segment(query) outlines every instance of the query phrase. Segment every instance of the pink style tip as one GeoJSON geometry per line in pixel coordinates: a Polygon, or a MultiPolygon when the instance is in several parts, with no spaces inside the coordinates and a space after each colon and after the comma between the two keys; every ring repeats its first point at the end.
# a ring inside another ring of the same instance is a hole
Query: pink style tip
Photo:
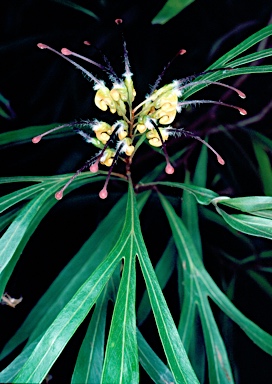
{"type": "Polygon", "coordinates": [[[34,143],[35,144],[40,142],[42,138],[42,135],[39,135],[37,136],[32,139],[32,143],[34,143]]]}
{"type": "Polygon", "coordinates": [[[66,56],[68,56],[72,54],[72,53],[69,49],[65,48],[62,48],[61,51],[62,54],[66,56]]]}
{"type": "Polygon", "coordinates": [[[246,110],[242,108],[238,108],[240,114],[243,115],[247,115],[247,111],[246,110]]]}
{"type": "Polygon", "coordinates": [[[99,164],[95,163],[91,165],[89,169],[90,169],[90,172],[94,173],[98,172],[98,165],[99,164]]]}
{"type": "Polygon", "coordinates": [[[92,44],[88,41],[86,40],[82,43],[89,46],[92,44]]]}
{"type": "Polygon", "coordinates": [[[123,20],[119,18],[117,19],[115,19],[115,23],[118,25],[123,23],[123,20]]]}
{"type": "Polygon", "coordinates": [[[237,92],[240,98],[241,97],[243,99],[247,98],[246,97],[245,93],[239,90],[237,90],[237,92]]]}
{"type": "Polygon", "coordinates": [[[186,53],[187,51],[185,49],[182,49],[179,51],[179,55],[182,55],[186,53]]]}
{"type": "Polygon", "coordinates": [[[105,187],[99,192],[99,197],[102,199],[106,199],[108,195],[108,193],[105,187]]]}
{"type": "Polygon", "coordinates": [[[219,164],[224,165],[225,163],[225,162],[221,156],[217,156],[217,160],[219,164]]]}
{"type": "Polygon", "coordinates": [[[55,197],[57,200],[61,200],[63,197],[63,192],[62,191],[58,191],[55,195],[55,197]]]}
{"type": "Polygon", "coordinates": [[[47,49],[48,47],[48,46],[42,43],[39,43],[37,44],[38,48],[43,49],[47,49]]]}
{"type": "Polygon", "coordinates": [[[165,172],[168,174],[173,174],[174,172],[174,168],[171,164],[167,164],[165,168],[165,172]]]}

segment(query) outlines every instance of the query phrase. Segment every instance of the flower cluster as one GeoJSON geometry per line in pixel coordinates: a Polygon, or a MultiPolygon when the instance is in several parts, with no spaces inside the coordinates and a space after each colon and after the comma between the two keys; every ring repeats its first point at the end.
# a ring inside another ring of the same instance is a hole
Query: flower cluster
{"type": "MultiPolygon", "coordinates": [[[[103,54],[104,65],[95,62],[68,49],[64,48],[59,52],[47,45],[41,43],[37,44],[40,49],[48,49],[68,61],[83,72],[86,77],[94,83],[95,96],[94,101],[96,106],[103,111],[107,111],[118,116],[116,121],[112,126],[105,121],[93,120],[82,121],[78,123],[64,124],[33,138],[33,143],[38,143],[42,137],[53,131],[70,126],[89,143],[98,148],[99,152],[82,167],[54,197],[61,199],[64,191],[71,182],[80,172],[88,167],[91,172],[97,172],[100,164],[110,167],[104,186],[98,195],[103,199],[107,197],[107,186],[113,167],[119,158],[130,164],[137,148],[136,143],[142,143],[146,139],[151,146],[162,148],[166,161],[165,171],[169,174],[173,173],[174,169],[170,162],[165,143],[170,136],[177,136],[185,135],[199,140],[215,153],[220,164],[224,165],[224,160],[212,147],[198,136],[181,128],[175,128],[170,125],[184,106],[206,103],[218,104],[236,109],[243,115],[247,114],[244,109],[218,101],[208,100],[191,100],[187,101],[182,99],[184,91],[190,87],[202,84],[208,85],[213,84],[229,88],[236,92],[240,97],[245,98],[244,93],[237,89],[222,83],[205,80],[195,80],[195,76],[180,80],[175,80],[171,83],[158,88],[160,82],[170,62],[164,69],[144,101],[133,108],[133,104],[136,94],[133,83],[125,40],[124,42],[124,55],[125,71],[121,78],[116,74],[106,56],[103,54]],[[98,79],[91,73],[70,58],[72,56],[93,64],[107,74],[112,87],[107,86],[103,80],[98,79]]],[[[186,50],[180,50],[178,54],[183,55],[186,50]]],[[[115,23],[119,24],[122,22],[119,18],[115,23]]],[[[86,41],[84,43],[88,45],[91,44],[86,41]]]]}

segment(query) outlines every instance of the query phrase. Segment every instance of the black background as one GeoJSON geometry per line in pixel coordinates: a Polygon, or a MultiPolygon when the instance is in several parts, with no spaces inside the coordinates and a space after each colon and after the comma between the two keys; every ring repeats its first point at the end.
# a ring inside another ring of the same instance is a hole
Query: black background
{"type": "MultiPolygon", "coordinates": [[[[1,1],[0,10],[0,91],[10,102],[17,117],[9,120],[0,118],[0,132],[36,125],[49,124],[55,122],[64,123],[78,119],[91,119],[97,116],[97,110],[93,103],[94,92],[91,84],[73,67],[49,51],[39,50],[36,45],[40,42],[50,45],[59,51],[64,46],[99,61],[100,57],[96,50],[83,45],[83,40],[89,40],[104,51],[118,74],[123,72],[122,45],[120,33],[114,22],[115,18],[122,18],[138,100],[143,98],[167,62],[183,47],[188,52],[174,62],[164,78],[165,82],[200,72],[223,54],[247,37],[269,23],[271,15],[271,2],[266,0],[256,2],[243,0],[197,0],[172,20],[164,25],[152,25],[151,21],[165,2],[152,0],[144,1],[79,1],[80,5],[87,7],[99,17],[99,22],[85,14],[53,1],[1,1]]],[[[23,296],[25,300],[15,309],[1,306],[1,345],[5,343],[18,327],[42,294],[91,233],[124,191],[124,187],[112,182],[110,198],[103,202],[94,195],[94,186],[85,186],[59,203],[42,222],[24,251],[6,290],[14,297],[23,296]]],[[[63,139],[44,141],[36,147],[30,143],[3,148],[0,153],[1,176],[32,175],[52,175],[76,171],[91,154],[90,149],[79,137],[71,136],[63,139]]],[[[257,347],[235,326],[235,340],[225,340],[234,344],[233,367],[237,373],[237,383],[269,383],[272,377],[271,358],[257,347]]],[[[249,318],[271,333],[271,302],[242,272],[234,302],[249,318]]],[[[248,110],[249,116],[253,116],[271,100],[271,75],[254,75],[247,80],[241,89],[248,95],[242,106],[248,110]]],[[[69,382],[72,373],[76,355],[86,328],[86,321],[80,328],[52,369],[53,382],[69,382]]],[[[151,254],[156,255],[157,249],[148,238],[153,222],[162,221],[163,212],[155,212],[151,203],[150,211],[145,213],[146,221],[143,228],[151,254]]],[[[241,195],[264,194],[259,183],[251,183],[249,175],[241,175],[239,186],[241,195]]],[[[218,112],[222,122],[234,123],[240,116],[230,110],[218,112]]],[[[162,239],[158,248],[163,249],[169,234],[162,225],[155,236],[162,239]]],[[[258,129],[269,136],[271,113],[258,125],[258,129]]],[[[182,122],[190,124],[206,110],[204,106],[192,115],[182,117],[182,122]]],[[[213,259],[207,259],[207,265],[216,280],[219,262],[213,259]]],[[[205,228],[203,232],[212,243],[215,237],[205,228]]],[[[166,296],[171,301],[171,285],[166,289],[166,296]]],[[[218,98],[218,89],[208,94],[218,98]]],[[[100,75],[99,71],[93,70],[94,74],[100,75]]],[[[208,243],[205,251],[210,251],[208,243]]]]}

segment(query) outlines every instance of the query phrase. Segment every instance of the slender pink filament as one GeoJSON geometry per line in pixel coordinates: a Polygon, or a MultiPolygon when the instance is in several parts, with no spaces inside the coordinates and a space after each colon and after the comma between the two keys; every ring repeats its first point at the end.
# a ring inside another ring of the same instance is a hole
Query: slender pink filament
{"type": "Polygon", "coordinates": [[[243,92],[238,89],[234,87],[220,82],[205,80],[201,80],[199,81],[198,81],[186,84],[180,87],[179,90],[184,89],[190,87],[192,87],[196,85],[207,84],[211,85],[211,84],[215,85],[219,85],[220,86],[225,87],[232,90],[238,94],[239,96],[240,97],[244,99],[246,96],[243,92]]]}
{"type": "Polygon", "coordinates": [[[103,68],[103,66],[92,60],[88,58],[74,52],[66,48],[62,48],[61,51],[62,54],[66,56],[70,56],[69,55],[77,57],[94,65],[100,68],[103,68]]]}
{"type": "Polygon", "coordinates": [[[210,100],[195,100],[191,101],[186,101],[180,102],[179,101],[178,106],[183,106],[181,105],[187,106],[185,105],[201,104],[213,104],[225,106],[231,108],[238,110],[241,115],[246,115],[247,113],[248,112],[244,109],[237,106],[218,101],[210,100]]]}
{"type": "Polygon", "coordinates": [[[32,141],[34,144],[38,143],[43,137],[49,134],[65,127],[67,127],[70,125],[68,124],[64,124],[64,125],[56,127],[43,133],[44,134],[41,134],[33,138],[32,141]]]}

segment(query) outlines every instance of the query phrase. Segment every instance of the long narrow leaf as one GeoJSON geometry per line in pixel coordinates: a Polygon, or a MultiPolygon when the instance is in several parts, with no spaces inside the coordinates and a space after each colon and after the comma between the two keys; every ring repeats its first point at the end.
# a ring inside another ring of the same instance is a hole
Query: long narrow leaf
{"type": "MultiPolygon", "coordinates": [[[[217,81],[230,77],[243,75],[247,74],[270,73],[272,72],[272,66],[270,65],[262,65],[258,66],[251,66],[239,68],[237,68],[229,70],[220,70],[216,72],[202,76],[201,78],[202,80],[217,81]]],[[[194,85],[192,81],[192,87],[191,87],[184,91],[183,95],[183,99],[186,99],[195,93],[204,88],[208,86],[208,82],[207,84],[198,85],[194,85]]]]}
{"type": "Polygon", "coordinates": [[[138,233],[137,239],[138,257],[144,278],[146,283],[150,301],[160,336],[168,362],[176,383],[198,383],[198,381],[193,370],[192,369],[185,351],[164,298],[148,255],[141,233],[138,220],[134,222],[138,233]]]}
{"type": "Polygon", "coordinates": [[[48,188],[47,190],[40,194],[25,206],[1,238],[0,243],[0,256],[1,260],[0,273],[0,295],[2,295],[8,280],[15,266],[26,243],[36,227],[38,223],[48,211],[43,205],[49,198],[51,202],[50,207],[54,205],[56,201],[52,197],[58,188],[58,184],[48,188]],[[35,225],[32,224],[35,220],[35,225]]]}
{"type": "Polygon", "coordinates": [[[200,296],[201,304],[199,307],[199,309],[204,335],[209,365],[209,378],[211,383],[225,384],[234,383],[232,373],[225,346],[220,334],[209,304],[207,297],[204,295],[200,296]]]}
{"type": "Polygon", "coordinates": [[[154,382],[160,384],[170,383],[174,383],[174,379],[172,374],[165,364],[161,360],[155,353],[151,348],[137,328],[137,338],[139,353],[139,360],[142,366],[154,382]]]}
{"type": "Polygon", "coordinates": [[[214,68],[221,67],[228,62],[248,49],[262,40],[271,35],[272,35],[272,25],[269,25],[250,36],[234,48],[224,55],[209,67],[210,68],[214,68]]]}
{"type": "Polygon", "coordinates": [[[212,200],[219,196],[218,195],[218,194],[213,191],[210,190],[205,188],[196,186],[191,184],[180,183],[174,182],[151,182],[153,183],[148,183],[149,186],[160,186],[158,185],[183,189],[194,195],[197,201],[201,204],[206,205],[210,204],[212,200]]]}
{"type": "Polygon", "coordinates": [[[35,185],[24,188],[18,191],[13,192],[0,198],[0,213],[1,213],[12,206],[26,199],[28,199],[38,192],[43,190],[48,185],[44,185],[38,184],[39,185],[35,185]]]}
{"type": "Polygon", "coordinates": [[[108,300],[109,300],[111,293],[111,285],[109,281],[98,299],[87,331],[80,349],[74,370],[71,383],[75,384],[80,383],[92,384],[101,382],[104,354],[105,330],[108,300]]]}
{"type": "MultiPolygon", "coordinates": [[[[175,265],[176,255],[176,251],[173,240],[171,238],[162,256],[158,262],[155,268],[155,272],[159,283],[161,288],[163,289],[167,283],[173,272],[175,265]]],[[[139,305],[137,315],[137,320],[139,326],[144,322],[151,310],[150,302],[149,300],[147,291],[145,291],[141,301],[139,305]]]]}
{"type": "Polygon", "coordinates": [[[136,279],[135,260],[135,248],[133,245],[133,238],[130,239],[122,250],[124,257],[124,267],[113,314],[107,346],[101,382],[106,384],[110,382],[117,383],[139,383],[138,351],[136,337],[136,325],[135,302],[136,279]]]}
{"type": "Polygon", "coordinates": [[[233,68],[242,65],[247,64],[254,61],[262,59],[268,57],[272,56],[272,49],[264,49],[264,50],[251,54],[244,56],[243,57],[232,61],[228,63],[231,68],[233,68]]]}
{"type": "Polygon", "coordinates": [[[196,291],[196,300],[206,292],[225,314],[238,324],[251,339],[261,348],[268,353],[272,355],[272,336],[264,331],[245,316],[235,307],[215,283],[205,269],[199,257],[196,252],[194,245],[187,231],[180,218],[175,213],[173,209],[166,199],[160,196],[164,208],[169,220],[177,247],[184,264],[185,269],[189,269],[191,276],[200,288],[196,291]]]}
{"type": "Polygon", "coordinates": [[[224,211],[217,206],[217,211],[224,219],[227,223],[235,229],[239,231],[250,235],[262,237],[272,239],[272,220],[260,217],[253,216],[249,215],[239,214],[229,214],[224,211]]]}
{"type": "Polygon", "coordinates": [[[245,196],[247,197],[231,198],[231,199],[227,197],[225,198],[221,197],[218,201],[219,203],[239,210],[243,212],[252,213],[255,211],[268,210],[272,209],[272,197],[268,196],[245,196]]]}

